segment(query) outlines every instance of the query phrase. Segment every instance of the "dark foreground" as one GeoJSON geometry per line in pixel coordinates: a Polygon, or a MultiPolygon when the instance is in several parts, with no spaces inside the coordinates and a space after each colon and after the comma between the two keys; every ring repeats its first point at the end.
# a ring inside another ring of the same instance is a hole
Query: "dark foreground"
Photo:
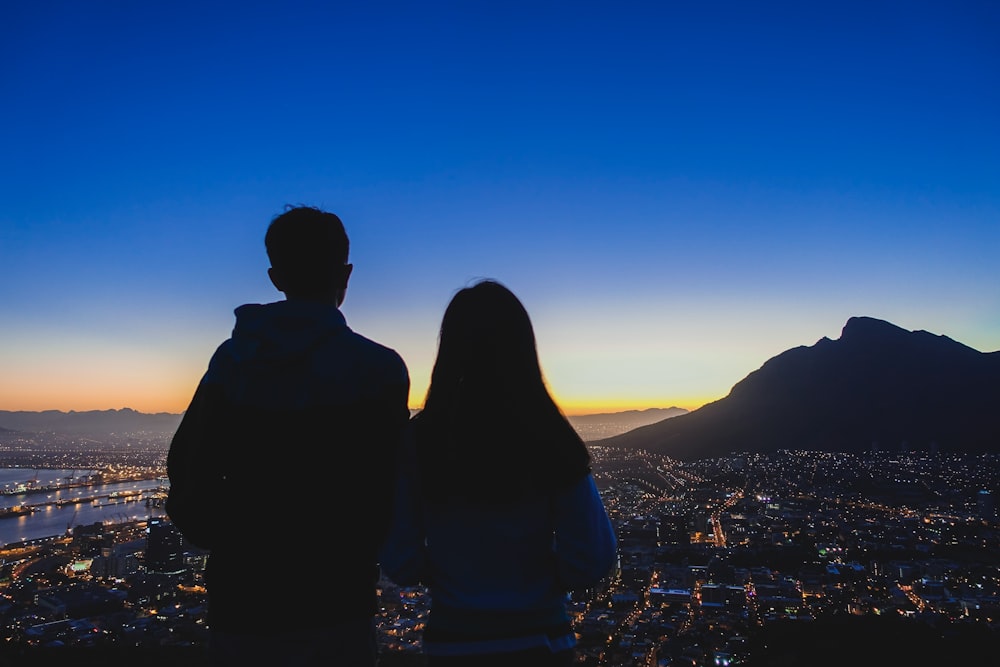
{"type": "MultiPolygon", "coordinates": [[[[1000,652],[1000,629],[978,624],[940,634],[925,625],[891,617],[846,617],[841,619],[818,622],[773,623],[752,639],[750,656],[741,664],[746,667],[942,667],[994,665],[1000,652]]],[[[34,667],[107,667],[111,665],[140,665],[144,667],[211,667],[203,648],[164,647],[160,648],[27,648],[22,646],[0,648],[0,665],[30,665],[34,667]]],[[[379,667],[423,667],[424,661],[420,655],[396,653],[382,654],[379,667]]],[[[713,667],[710,658],[698,667],[713,667]]]]}
{"type": "MultiPolygon", "coordinates": [[[[17,648],[0,648],[0,666],[29,665],[33,667],[102,667],[120,666],[151,667],[211,667],[204,649],[173,647],[151,648],[87,647],[38,648],[17,648]]],[[[425,664],[419,655],[391,654],[382,657],[378,667],[421,667],[425,664]]]]}

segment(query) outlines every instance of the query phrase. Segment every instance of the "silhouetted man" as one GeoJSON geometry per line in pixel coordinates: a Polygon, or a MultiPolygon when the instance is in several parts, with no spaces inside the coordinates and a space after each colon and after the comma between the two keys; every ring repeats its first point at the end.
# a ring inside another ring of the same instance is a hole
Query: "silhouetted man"
{"type": "Polygon", "coordinates": [[[408,418],[409,375],[399,354],[350,330],[340,309],[353,267],[348,261],[349,241],[341,220],[334,214],[310,207],[293,207],[273,219],[265,235],[270,280],[285,297],[284,301],[238,306],[233,334],[217,348],[171,443],[167,464],[171,488],[165,511],[189,542],[209,551],[206,578],[212,656],[218,665],[375,665],[377,653],[374,623],[378,569],[376,553],[387,525],[391,504],[391,470],[408,418]]]}

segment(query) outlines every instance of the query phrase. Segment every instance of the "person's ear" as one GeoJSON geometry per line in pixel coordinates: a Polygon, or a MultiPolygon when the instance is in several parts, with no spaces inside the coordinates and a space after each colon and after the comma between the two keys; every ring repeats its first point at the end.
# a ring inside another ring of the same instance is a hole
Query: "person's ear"
{"type": "Polygon", "coordinates": [[[335,299],[338,308],[342,305],[346,297],[347,286],[352,272],[353,266],[352,264],[345,264],[343,268],[343,273],[342,284],[336,291],[335,299]]]}
{"type": "Polygon", "coordinates": [[[268,269],[268,275],[272,283],[277,290],[284,293],[283,282],[281,275],[279,271],[272,267],[268,269]]]}

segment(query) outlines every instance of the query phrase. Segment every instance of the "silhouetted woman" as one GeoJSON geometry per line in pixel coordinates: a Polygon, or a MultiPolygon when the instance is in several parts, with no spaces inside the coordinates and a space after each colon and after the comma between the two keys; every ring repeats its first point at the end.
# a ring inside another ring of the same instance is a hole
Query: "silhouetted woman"
{"type": "Polygon", "coordinates": [[[426,584],[432,603],[423,635],[424,652],[431,667],[569,665],[574,661],[575,638],[566,609],[568,592],[593,587],[613,571],[616,561],[616,538],[590,471],[590,456],[586,446],[550,396],[539,365],[533,328],[526,310],[514,294],[499,283],[486,280],[457,292],[445,311],[439,334],[439,348],[423,410],[411,419],[412,439],[399,473],[394,524],[382,554],[384,573],[398,585],[426,584]]]}

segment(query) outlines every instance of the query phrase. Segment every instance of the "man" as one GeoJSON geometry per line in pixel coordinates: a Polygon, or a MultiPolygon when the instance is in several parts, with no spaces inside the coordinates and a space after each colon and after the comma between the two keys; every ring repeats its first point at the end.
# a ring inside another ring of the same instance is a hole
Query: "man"
{"type": "Polygon", "coordinates": [[[378,571],[377,552],[389,519],[394,460],[408,420],[409,373],[397,352],[351,331],[340,309],[353,267],[348,261],[349,241],[340,217],[315,207],[291,207],[271,221],[265,236],[270,278],[285,300],[238,306],[233,334],[217,348],[172,441],[167,461],[170,490],[165,512],[189,542],[209,551],[206,575],[211,652],[216,664],[344,665],[372,667],[377,655],[374,625],[378,571]]]}

